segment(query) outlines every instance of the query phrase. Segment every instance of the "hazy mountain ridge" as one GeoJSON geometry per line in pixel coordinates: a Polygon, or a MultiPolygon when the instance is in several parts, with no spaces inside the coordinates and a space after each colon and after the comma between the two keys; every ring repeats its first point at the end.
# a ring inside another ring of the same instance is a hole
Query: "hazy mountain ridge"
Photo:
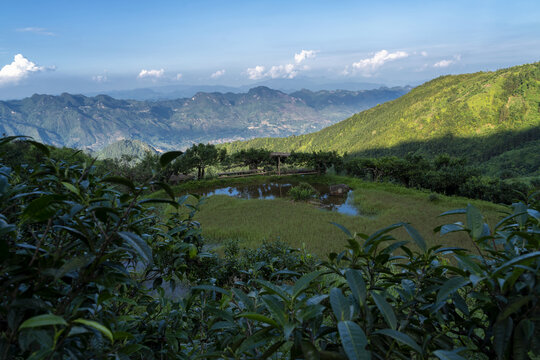
{"type": "Polygon", "coordinates": [[[46,95],[36,95],[20,100],[0,101],[0,133],[33,136],[36,140],[55,145],[97,150],[116,141],[124,139],[141,140],[161,150],[184,148],[198,142],[221,142],[247,139],[263,136],[285,136],[315,131],[332,124],[354,113],[391,99],[396,98],[407,92],[409,88],[390,88],[352,92],[345,91],[313,93],[307,90],[300,91],[295,96],[265,87],[256,87],[245,93],[197,93],[193,97],[173,100],[153,101],[118,100],[106,95],[90,97],[65,93],[58,96],[46,95]]]}
{"type": "MultiPolygon", "coordinates": [[[[540,161],[539,153],[540,125],[540,62],[495,71],[439,77],[415,88],[405,95],[397,99],[364,111],[315,133],[285,138],[261,138],[226,145],[229,152],[252,147],[283,151],[326,151],[333,150],[343,153],[347,152],[365,156],[388,155],[405,155],[410,152],[428,155],[444,152],[458,156],[466,156],[477,162],[484,162],[481,166],[490,166],[486,161],[492,158],[498,169],[502,169],[516,159],[517,154],[528,154],[532,159],[526,159],[528,164],[522,169],[516,169],[522,174],[539,173],[540,161]],[[526,148],[527,151],[513,151],[526,148]]],[[[514,161],[516,165],[525,161],[514,161]]]]}

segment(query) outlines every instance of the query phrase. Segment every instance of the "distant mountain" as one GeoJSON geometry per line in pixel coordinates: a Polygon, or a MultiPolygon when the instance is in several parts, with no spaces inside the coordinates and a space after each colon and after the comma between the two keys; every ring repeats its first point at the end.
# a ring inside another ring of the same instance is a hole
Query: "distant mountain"
{"type": "Polygon", "coordinates": [[[341,90],[357,91],[364,90],[371,90],[385,88],[385,85],[377,83],[355,82],[333,82],[323,78],[307,78],[297,77],[293,79],[271,79],[258,82],[253,84],[234,87],[218,85],[192,85],[180,84],[123,90],[112,90],[101,92],[93,92],[83,94],[90,97],[104,94],[117,99],[132,100],[150,100],[154,101],[159,100],[167,100],[192,97],[197,93],[202,92],[240,93],[249,91],[249,89],[262,86],[282,91],[286,93],[290,93],[305,89],[313,91],[330,90],[328,91],[341,90]]]}
{"type": "Polygon", "coordinates": [[[0,101],[0,133],[29,135],[40,141],[53,145],[98,150],[116,141],[125,139],[140,140],[152,145],[158,150],[181,149],[198,142],[211,142],[218,143],[264,136],[286,136],[303,134],[319,130],[357,112],[398,97],[408,92],[409,88],[385,88],[352,92],[348,91],[329,91],[313,92],[305,90],[289,95],[283,92],[264,87],[256,87],[245,93],[209,93],[199,92],[192,97],[173,100],[150,101],[118,100],[106,95],[90,97],[65,93],[59,96],[37,95],[21,100],[0,101]]]}
{"type": "MultiPolygon", "coordinates": [[[[354,115],[345,120],[314,133],[286,138],[260,138],[244,142],[235,142],[224,146],[231,151],[253,147],[281,151],[326,151],[330,150],[363,156],[421,154],[429,156],[442,153],[468,157],[472,161],[494,173],[507,169],[521,175],[540,174],[540,62],[491,72],[480,72],[471,74],[443,76],[417,87],[402,97],[354,115]]],[[[327,101],[323,96],[321,100],[309,93],[303,100],[314,108],[327,101]]]]}
{"type": "Polygon", "coordinates": [[[105,94],[116,99],[133,100],[137,100],[141,101],[150,100],[154,101],[159,100],[169,100],[183,98],[189,98],[200,92],[223,92],[236,92],[236,93],[249,90],[249,88],[241,87],[234,87],[205,85],[201,86],[187,85],[172,85],[168,86],[162,86],[151,88],[141,88],[129,90],[114,90],[98,93],[98,92],[86,94],[88,96],[96,96],[101,94],[105,94]]]}
{"type": "Polygon", "coordinates": [[[119,159],[124,156],[128,156],[136,159],[140,159],[144,158],[148,154],[156,154],[157,152],[153,147],[141,141],[137,140],[129,140],[121,140],[110,144],[100,150],[95,154],[98,159],[119,159]]]}

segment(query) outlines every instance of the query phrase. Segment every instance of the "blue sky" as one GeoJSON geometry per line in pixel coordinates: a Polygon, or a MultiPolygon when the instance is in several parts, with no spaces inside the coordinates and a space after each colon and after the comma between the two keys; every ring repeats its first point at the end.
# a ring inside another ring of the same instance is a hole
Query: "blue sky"
{"type": "Polygon", "coordinates": [[[211,84],[235,86],[249,84],[271,79],[323,79],[328,82],[367,82],[391,85],[417,84],[440,75],[496,69],[540,60],[540,1],[514,1],[243,1],[24,1],[20,0],[3,7],[0,17],[0,98],[17,98],[35,93],[87,92],[104,90],[138,88],[164,85],[211,84]]]}

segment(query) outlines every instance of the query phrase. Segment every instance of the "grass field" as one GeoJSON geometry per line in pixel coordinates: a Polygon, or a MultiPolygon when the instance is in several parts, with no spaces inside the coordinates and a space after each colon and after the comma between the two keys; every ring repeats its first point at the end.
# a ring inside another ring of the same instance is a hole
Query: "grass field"
{"type": "MultiPolygon", "coordinates": [[[[463,216],[436,217],[441,213],[448,210],[465,207],[468,202],[479,208],[486,217],[487,222],[491,225],[501,218],[504,207],[487,202],[456,197],[436,196],[436,200],[427,192],[405,188],[391,184],[371,183],[352,178],[333,176],[313,176],[311,177],[290,177],[280,178],[281,182],[294,182],[303,181],[332,184],[345,183],[353,189],[354,203],[360,210],[362,216],[350,216],[323,210],[305,202],[294,202],[286,198],[271,200],[247,200],[220,195],[206,198],[195,218],[202,226],[204,237],[211,243],[219,243],[228,239],[238,239],[243,246],[254,247],[261,244],[263,240],[280,240],[298,248],[305,246],[307,250],[323,257],[330,252],[343,250],[346,243],[346,235],[330,222],[340,223],[351,231],[369,234],[379,229],[400,221],[409,222],[422,234],[430,246],[437,244],[472,248],[467,236],[459,233],[442,237],[432,232],[435,227],[442,224],[464,220],[463,216]]],[[[249,183],[262,183],[277,180],[269,177],[254,177],[238,179],[220,179],[187,183],[175,188],[178,193],[217,186],[230,186],[249,183]]],[[[409,239],[403,229],[394,230],[394,236],[401,239],[409,239]]]]}

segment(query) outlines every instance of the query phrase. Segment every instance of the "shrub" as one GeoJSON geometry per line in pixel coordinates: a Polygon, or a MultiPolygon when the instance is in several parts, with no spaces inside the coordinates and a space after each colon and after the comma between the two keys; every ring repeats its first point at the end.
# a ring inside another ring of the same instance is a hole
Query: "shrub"
{"type": "MultiPolygon", "coordinates": [[[[488,359],[524,359],[540,357],[540,193],[532,194],[523,202],[515,202],[495,228],[489,228],[479,210],[470,205],[441,215],[464,216],[464,221],[443,225],[435,230],[441,235],[462,231],[469,236],[474,253],[461,248],[427,247],[424,238],[409,224],[397,223],[370,234],[353,234],[339,224],[348,241],[344,251],[330,254],[322,263],[281,243],[265,243],[260,249],[246,250],[230,244],[224,261],[233,263],[234,280],[219,284],[215,276],[224,265],[212,255],[204,253],[199,225],[192,219],[198,205],[185,205],[185,197],[177,199],[167,185],[158,183],[170,197],[162,199],[143,199],[146,185],[137,186],[126,178],[97,176],[91,167],[69,165],[49,158],[44,148],[45,156],[39,167],[0,168],[0,358],[65,359],[72,358],[163,359],[228,358],[240,359],[283,358],[302,359],[464,359],[474,357],[488,359]],[[153,203],[187,207],[191,210],[183,218],[180,211],[163,220],[153,203]],[[176,291],[187,279],[192,286],[181,294],[176,291]],[[401,240],[391,235],[398,228],[404,229],[401,240]]],[[[161,162],[166,165],[171,153],[162,155],[161,162]]]]}
{"type": "Polygon", "coordinates": [[[302,182],[298,185],[293,187],[289,190],[288,194],[292,197],[294,201],[305,201],[310,199],[315,198],[318,193],[316,189],[311,185],[307,183],[303,182],[302,182]]]}

